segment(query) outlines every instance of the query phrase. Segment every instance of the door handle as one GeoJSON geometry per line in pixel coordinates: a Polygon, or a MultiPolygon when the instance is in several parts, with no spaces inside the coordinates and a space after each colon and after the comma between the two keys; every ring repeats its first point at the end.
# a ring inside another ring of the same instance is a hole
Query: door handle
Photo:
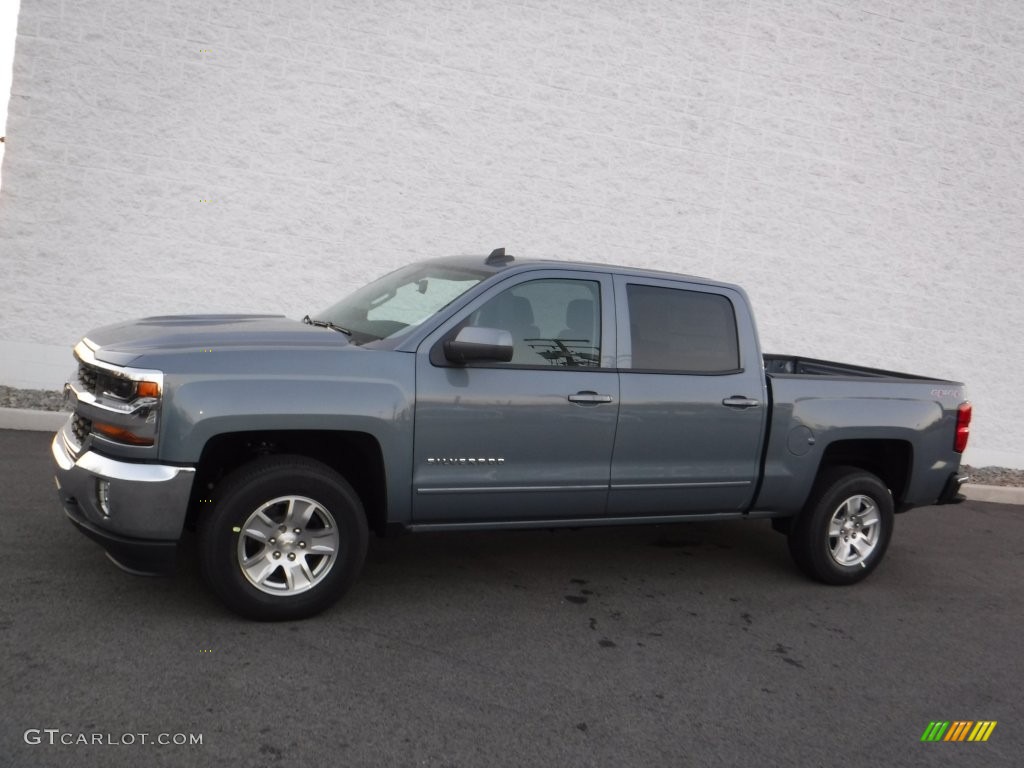
{"type": "Polygon", "coordinates": [[[756,399],[748,398],[744,396],[735,396],[728,397],[722,400],[722,404],[727,407],[741,409],[756,407],[761,403],[756,399]]]}
{"type": "Polygon", "coordinates": [[[594,405],[604,403],[609,403],[613,400],[612,396],[600,394],[592,391],[582,391],[568,396],[568,401],[575,403],[594,405]]]}

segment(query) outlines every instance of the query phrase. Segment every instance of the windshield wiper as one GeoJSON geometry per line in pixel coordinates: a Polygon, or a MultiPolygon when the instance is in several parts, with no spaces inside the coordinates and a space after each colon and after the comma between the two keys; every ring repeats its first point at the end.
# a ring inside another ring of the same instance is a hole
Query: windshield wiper
{"type": "Polygon", "coordinates": [[[352,336],[352,331],[328,321],[311,319],[308,313],[302,320],[303,323],[319,327],[323,327],[338,331],[348,336],[352,336]]]}

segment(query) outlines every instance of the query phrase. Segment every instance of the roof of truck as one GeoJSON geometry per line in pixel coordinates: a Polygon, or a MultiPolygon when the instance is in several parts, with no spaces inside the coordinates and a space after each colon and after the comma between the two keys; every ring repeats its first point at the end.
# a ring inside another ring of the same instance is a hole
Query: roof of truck
{"type": "Polygon", "coordinates": [[[489,257],[474,255],[463,255],[438,258],[432,261],[470,268],[477,270],[482,269],[496,273],[526,271],[537,266],[576,271],[598,271],[614,274],[630,275],[658,279],[680,279],[705,285],[736,289],[737,285],[704,277],[681,273],[632,266],[611,264],[588,261],[528,258],[522,258],[503,255],[498,259],[493,259],[494,253],[489,257]]]}

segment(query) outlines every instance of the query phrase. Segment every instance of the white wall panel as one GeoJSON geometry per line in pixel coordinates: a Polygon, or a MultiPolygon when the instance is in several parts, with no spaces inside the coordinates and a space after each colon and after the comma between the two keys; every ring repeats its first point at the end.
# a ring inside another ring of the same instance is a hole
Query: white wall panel
{"type": "Polygon", "coordinates": [[[88,328],[141,314],[265,310],[297,315],[325,306],[372,276],[417,258],[506,247],[518,255],[610,261],[684,271],[742,283],[753,297],[766,349],[966,380],[977,409],[972,447],[984,462],[1024,467],[1024,405],[1016,383],[1024,378],[1024,277],[1024,4],[1013,2],[793,2],[777,0],[510,2],[174,2],[22,0],[0,211],[0,341],[8,342],[3,374],[33,365],[13,344],[70,345],[88,328]]]}

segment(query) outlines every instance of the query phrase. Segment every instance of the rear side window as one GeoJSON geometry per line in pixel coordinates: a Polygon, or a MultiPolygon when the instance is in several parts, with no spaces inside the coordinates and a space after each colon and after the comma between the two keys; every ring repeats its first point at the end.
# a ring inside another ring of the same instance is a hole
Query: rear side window
{"type": "Polygon", "coordinates": [[[686,373],[726,373],[739,371],[739,356],[735,315],[731,302],[724,296],[717,294],[636,284],[627,284],[632,354],[632,369],[686,373]]]}

